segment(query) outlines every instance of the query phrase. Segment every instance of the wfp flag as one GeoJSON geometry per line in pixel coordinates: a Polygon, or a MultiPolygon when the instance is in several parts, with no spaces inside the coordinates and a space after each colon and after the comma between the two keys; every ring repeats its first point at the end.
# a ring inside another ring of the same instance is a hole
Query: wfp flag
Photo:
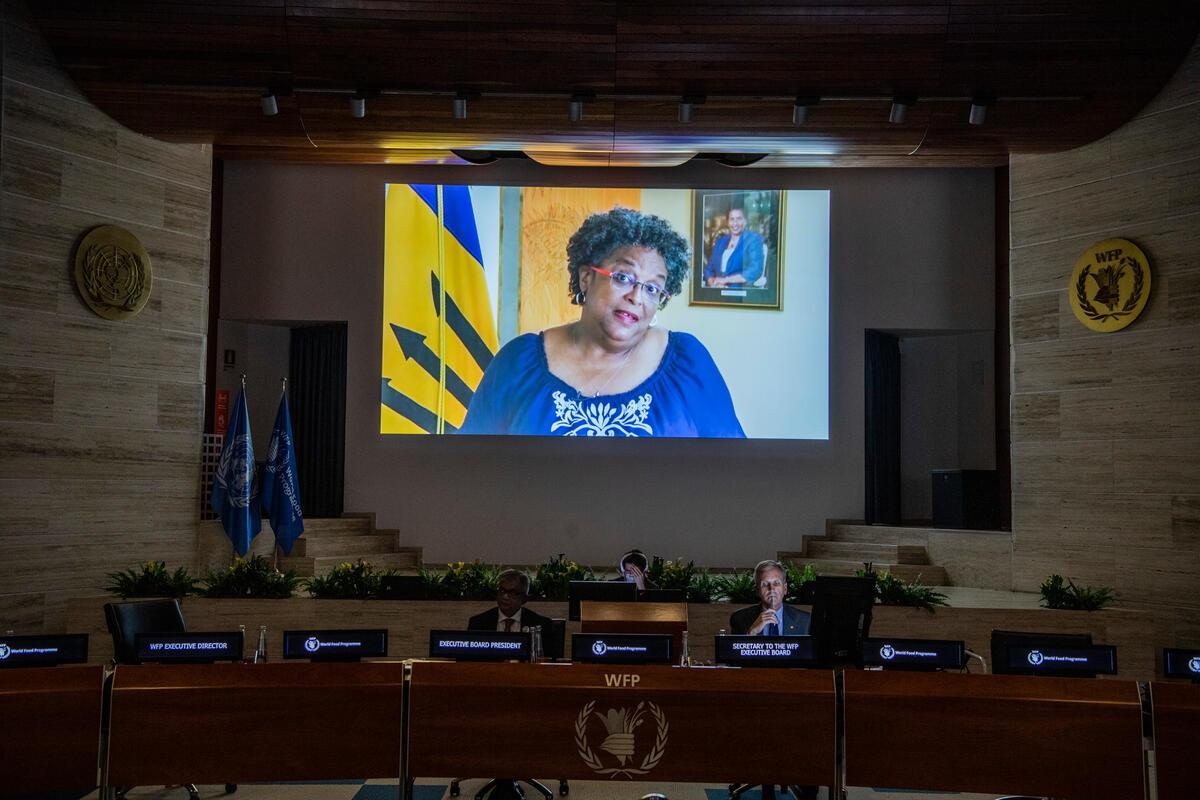
{"type": "Polygon", "coordinates": [[[262,503],[270,519],[277,543],[285,555],[290,555],[294,542],[302,535],[304,526],[299,493],[296,463],[293,445],[292,428],[286,392],[281,397],[270,441],[264,473],[264,484],[262,494],[262,503]]]}
{"type": "Polygon", "coordinates": [[[244,385],[235,402],[220,459],[214,478],[210,505],[219,516],[226,534],[231,540],[238,555],[246,556],[253,538],[261,529],[261,516],[255,472],[255,464],[244,385]]]}
{"type": "Polygon", "coordinates": [[[414,184],[388,184],[385,209],[384,315],[382,360],[381,433],[443,433],[456,431],[464,421],[467,406],[499,344],[476,213],[484,213],[495,228],[499,209],[480,212],[468,186],[414,184]]]}

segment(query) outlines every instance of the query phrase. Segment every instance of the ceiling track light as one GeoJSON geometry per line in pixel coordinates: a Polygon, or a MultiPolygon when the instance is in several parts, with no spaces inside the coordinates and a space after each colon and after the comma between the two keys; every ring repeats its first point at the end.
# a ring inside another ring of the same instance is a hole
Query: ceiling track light
{"type": "Polygon", "coordinates": [[[460,120],[466,119],[468,115],[468,100],[477,99],[481,95],[477,92],[459,91],[454,96],[452,102],[453,118],[460,120]]]}
{"type": "Polygon", "coordinates": [[[694,106],[703,104],[706,99],[704,95],[684,95],[680,100],[678,108],[678,122],[685,124],[690,123],[692,119],[692,115],[694,106]]]}
{"type": "Polygon", "coordinates": [[[366,114],[366,107],[365,103],[366,99],[365,94],[361,92],[356,92],[351,96],[350,103],[350,111],[353,118],[358,119],[364,118],[366,114]]]}
{"type": "Polygon", "coordinates": [[[820,98],[813,96],[798,96],[793,103],[792,116],[792,121],[794,125],[798,126],[806,124],[809,108],[816,105],[820,102],[820,98]]]}
{"type": "Polygon", "coordinates": [[[989,95],[976,95],[972,97],[969,113],[968,120],[970,125],[981,125],[985,123],[989,106],[993,105],[995,101],[993,97],[989,95]]]}
{"type": "Polygon", "coordinates": [[[593,94],[588,94],[576,93],[571,96],[568,102],[568,118],[571,123],[578,123],[583,119],[584,103],[594,101],[595,97],[593,94]]]}
{"type": "Polygon", "coordinates": [[[909,106],[915,104],[916,98],[910,95],[897,95],[893,97],[891,108],[889,114],[889,122],[893,124],[903,124],[906,119],[909,106]]]}
{"type": "Polygon", "coordinates": [[[263,116],[274,116],[278,114],[278,105],[276,96],[273,91],[268,90],[261,95],[260,103],[263,116]]]}

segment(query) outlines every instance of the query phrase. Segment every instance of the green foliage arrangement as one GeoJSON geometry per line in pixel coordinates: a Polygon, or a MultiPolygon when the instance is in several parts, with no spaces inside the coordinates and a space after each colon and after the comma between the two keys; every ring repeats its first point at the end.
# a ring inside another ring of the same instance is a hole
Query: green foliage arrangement
{"type": "Polygon", "coordinates": [[[423,571],[422,575],[426,579],[427,599],[456,600],[494,600],[497,592],[499,575],[502,569],[495,565],[490,565],[477,560],[468,563],[463,561],[447,564],[447,570],[440,574],[423,571]]]}
{"type": "Polygon", "coordinates": [[[697,570],[693,576],[686,590],[687,602],[692,603],[711,603],[717,600],[721,595],[721,585],[720,578],[712,575],[706,570],[697,570]]]}
{"type": "Polygon", "coordinates": [[[137,568],[133,568],[108,574],[109,583],[104,586],[105,590],[122,598],[167,597],[181,598],[194,594],[196,590],[196,579],[191,576],[185,567],[181,566],[173,572],[168,572],[164,561],[145,561],[137,568]]]}
{"type": "Polygon", "coordinates": [[[665,590],[681,590],[686,592],[690,587],[697,573],[694,562],[689,561],[685,564],[681,558],[675,561],[654,557],[645,577],[665,590]]]}
{"type": "Polygon", "coordinates": [[[335,567],[323,576],[318,576],[308,579],[305,584],[310,596],[317,599],[369,599],[378,596],[380,580],[386,572],[376,572],[368,561],[360,559],[356,563],[344,562],[335,567]]]}
{"type": "Polygon", "coordinates": [[[203,580],[204,586],[200,592],[205,598],[249,598],[282,599],[291,597],[303,580],[293,571],[278,573],[269,560],[261,555],[255,555],[248,559],[236,558],[231,566],[215,572],[207,569],[203,580]]]}
{"type": "Polygon", "coordinates": [[[551,601],[567,601],[570,581],[589,581],[596,580],[596,575],[591,568],[582,566],[574,561],[565,559],[565,554],[560,553],[539,565],[531,579],[531,597],[551,601]]]}
{"type": "Polygon", "coordinates": [[[720,595],[732,603],[745,604],[756,603],[760,600],[754,578],[754,570],[744,570],[728,575],[719,576],[714,579],[720,595]]]}
{"type": "Polygon", "coordinates": [[[1054,609],[1093,611],[1099,610],[1118,599],[1118,594],[1109,587],[1078,586],[1071,580],[1057,574],[1051,574],[1040,586],[1043,606],[1054,609]]]}
{"type": "Polygon", "coordinates": [[[919,608],[932,612],[939,606],[947,606],[946,595],[917,581],[907,582],[886,572],[875,573],[868,563],[865,568],[857,570],[855,574],[860,577],[874,576],[876,602],[881,605],[911,607],[919,608]]]}
{"type": "Polygon", "coordinates": [[[812,586],[817,576],[815,568],[812,564],[807,564],[802,568],[793,564],[786,564],[786,578],[788,586],[788,593],[785,598],[785,603],[794,604],[810,604],[812,600],[812,586]]]}

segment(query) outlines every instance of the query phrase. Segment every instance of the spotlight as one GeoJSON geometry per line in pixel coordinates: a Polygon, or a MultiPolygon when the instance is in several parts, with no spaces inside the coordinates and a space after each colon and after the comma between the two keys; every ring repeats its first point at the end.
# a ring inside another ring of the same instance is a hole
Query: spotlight
{"type": "Polygon", "coordinates": [[[693,107],[705,103],[705,95],[684,95],[680,101],[678,109],[678,121],[685,124],[691,123],[693,107]]]}
{"type": "Polygon", "coordinates": [[[798,96],[794,102],[792,118],[793,124],[799,126],[805,124],[810,107],[819,104],[819,97],[798,96]]]}
{"type": "Polygon", "coordinates": [[[988,107],[993,104],[994,100],[991,97],[982,95],[977,95],[972,98],[968,120],[969,124],[974,125],[982,125],[986,120],[988,107]]]}
{"type": "Polygon", "coordinates": [[[911,97],[897,95],[893,99],[889,115],[889,122],[893,124],[903,124],[906,119],[908,108],[914,101],[911,97]]]}
{"type": "Polygon", "coordinates": [[[570,122],[575,123],[579,122],[583,119],[584,103],[587,98],[581,94],[572,95],[568,103],[568,117],[570,122]]]}
{"type": "Polygon", "coordinates": [[[278,114],[278,107],[276,95],[273,91],[268,90],[261,95],[260,101],[262,112],[264,116],[274,116],[278,114]]]}
{"type": "Polygon", "coordinates": [[[361,92],[357,92],[350,98],[350,109],[352,117],[356,119],[362,119],[366,116],[365,95],[361,92]]]}
{"type": "Polygon", "coordinates": [[[452,102],[453,110],[453,117],[460,120],[467,118],[467,102],[469,98],[468,93],[460,92],[455,95],[452,102]]]}

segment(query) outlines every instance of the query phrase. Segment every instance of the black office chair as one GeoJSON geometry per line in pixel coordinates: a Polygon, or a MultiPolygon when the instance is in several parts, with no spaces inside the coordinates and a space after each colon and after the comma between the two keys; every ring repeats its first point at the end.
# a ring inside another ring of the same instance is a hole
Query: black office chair
{"type": "MultiPolygon", "coordinates": [[[[186,626],[177,598],[120,603],[108,603],[104,605],[106,626],[113,640],[114,653],[113,664],[139,664],[136,639],[139,634],[154,633],[177,633],[186,631],[186,626]]],[[[195,784],[182,784],[189,796],[189,800],[199,800],[199,794],[195,784]]],[[[115,793],[118,800],[124,797],[130,787],[115,787],[115,793]]],[[[226,795],[237,791],[237,784],[225,784],[226,795]]]]}
{"type": "MultiPolygon", "coordinates": [[[[777,787],[783,792],[790,793],[795,800],[815,800],[819,792],[819,787],[795,786],[781,786],[777,787]]],[[[729,784],[729,793],[731,800],[736,800],[749,789],[755,788],[756,784],[729,784]]],[[[762,785],[762,800],[776,800],[775,786],[762,785]]]]}

